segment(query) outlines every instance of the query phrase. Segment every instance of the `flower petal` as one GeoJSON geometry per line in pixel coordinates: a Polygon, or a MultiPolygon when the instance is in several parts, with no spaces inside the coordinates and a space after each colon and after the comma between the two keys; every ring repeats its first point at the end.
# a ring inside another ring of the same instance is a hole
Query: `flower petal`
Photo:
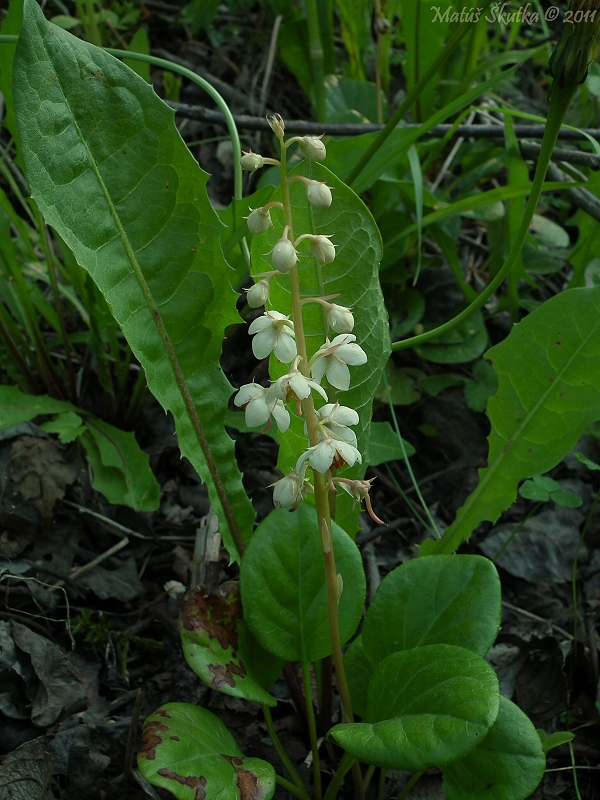
{"type": "Polygon", "coordinates": [[[348,364],[353,366],[365,364],[367,361],[367,356],[363,349],[359,345],[352,343],[342,345],[339,349],[336,350],[335,355],[338,359],[348,364]]]}
{"type": "Polygon", "coordinates": [[[275,342],[275,334],[271,325],[266,329],[261,331],[255,335],[252,341],[252,349],[255,356],[259,360],[268,357],[273,350],[275,342]]]}
{"type": "Polygon", "coordinates": [[[290,424],[290,415],[287,409],[280,401],[277,401],[271,410],[271,414],[275,420],[278,428],[281,433],[285,433],[288,429],[290,424]]]}
{"type": "Polygon", "coordinates": [[[246,407],[245,412],[245,420],[248,427],[256,427],[265,425],[268,422],[270,414],[269,409],[263,397],[259,397],[250,401],[246,407]]]}
{"type": "Polygon", "coordinates": [[[325,439],[314,447],[309,457],[309,461],[311,465],[316,471],[324,474],[331,466],[336,453],[336,449],[331,441],[327,439],[325,439]]]}
{"type": "Polygon", "coordinates": [[[290,363],[297,356],[297,349],[295,340],[283,330],[282,330],[278,337],[274,349],[275,355],[282,363],[290,363]]]}
{"type": "Polygon", "coordinates": [[[329,357],[326,372],[327,378],[330,384],[341,391],[347,391],[350,385],[350,373],[346,364],[334,357],[329,357]]]}

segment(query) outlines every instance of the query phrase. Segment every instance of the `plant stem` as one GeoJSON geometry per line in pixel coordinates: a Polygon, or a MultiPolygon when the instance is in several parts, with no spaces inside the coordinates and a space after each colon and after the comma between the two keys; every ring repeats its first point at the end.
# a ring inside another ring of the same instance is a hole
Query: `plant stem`
{"type": "Polygon", "coordinates": [[[319,19],[316,0],[306,0],[306,9],[308,26],[309,48],[309,54],[317,120],[324,121],[327,115],[326,110],[325,90],[324,81],[324,56],[320,32],[319,19]]]}
{"type": "Polygon", "coordinates": [[[379,786],[378,793],[378,800],[384,800],[385,794],[385,787],[387,775],[387,770],[381,767],[380,772],[379,786]]]}
{"type": "Polygon", "coordinates": [[[422,776],[425,772],[415,772],[408,782],[404,787],[398,796],[397,800],[404,800],[408,795],[414,786],[422,776]]]}
{"type": "Polygon", "coordinates": [[[452,330],[465,321],[476,311],[483,306],[501,285],[509,274],[517,259],[529,230],[532,218],[537,206],[552,153],[565,114],[575,90],[571,88],[562,89],[555,84],[550,103],[546,127],[528,201],[523,216],[522,222],[511,249],[503,266],[486,288],[465,310],[449,321],[425,333],[392,344],[392,351],[398,351],[417,346],[452,330]]]}
{"type": "Polygon", "coordinates": [[[318,751],[318,744],[316,727],[316,723],[312,698],[310,675],[310,666],[305,660],[301,664],[309,730],[309,734],[313,759],[313,772],[315,800],[321,800],[322,794],[321,784],[320,761],[318,751]]]}
{"type": "Polygon", "coordinates": [[[338,791],[345,776],[351,767],[358,762],[349,753],[345,752],[337,769],[325,793],[323,800],[333,800],[336,796],[338,791]]]}
{"type": "Polygon", "coordinates": [[[297,786],[289,781],[285,778],[277,774],[275,776],[277,783],[296,797],[300,800],[309,800],[308,794],[300,792],[297,786]]]}
{"type": "MultiPolygon", "coordinates": [[[[314,496],[324,561],[327,592],[327,606],[333,658],[344,721],[353,722],[352,704],[344,667],[338,616],[339,601],[337,572],[333,544],[328,488],[324,475],[314,470],[314,496]]],[[[303,323],[298,269],[296,264],[289,273],[290,278],[293,320],[298,352],[302,357],[299,367],[304,377],[309,377],[308,358],[303,323]]],[[[286,146],[282,137],[281,147],[280,170],[283,206],[285,222],[288,227],[288,237],[293,244],[293,226],[286,159],[286,146]]],[[[313,397],[309,395],[301,404],[306,422],[310,446],[318,445],[319,437],[313,397]]],[[[360,767],[357,761],[353,766],[355,788],[359,799],[363,798],[360,767]]],[[[307,696],[307,707],[310,700],[307,696]]]]}
{"type": "Polygon", "coordinates": [[[262,708],[269,736],[280,759],[292,779],[296,789],[295,794],[305,800],[309,800],[309,797],[301,778],[282,745],[275,729],[269,706],[263,705],[262,708]]]}

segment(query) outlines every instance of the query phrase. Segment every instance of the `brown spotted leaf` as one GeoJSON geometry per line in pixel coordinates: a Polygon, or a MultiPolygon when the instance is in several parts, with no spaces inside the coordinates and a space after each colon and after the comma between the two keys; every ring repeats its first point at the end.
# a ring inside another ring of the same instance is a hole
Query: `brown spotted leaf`
{"type": "MultiPolygon", "coordinates": [[[[242,614],[238,583],[229,580],[217,588],[213,593],[207,594],[204,586],[199,586],[186,593],[180,614],[180,630],[184,654],[187,662],[200,678],[213,688],[226,694],[272,706],[276,706],[276,700],[264,689],[264,681],[254,679],[253,662],[240,656],[239,626],[242,614]]],[[[271,684],[275,680],[281,668],[281,662],[276,672],[271,671],[271,684]]],[[[265,653],[263,657],[273,663],[273,658],[265,653]]],[[[242,650],[253,656],[246,644],[242,650]]]]}
{"type": "Polygon", "coordinates": [[[152,784],[166,789],[181,800],[270,800],[275,790],[275,772],[270,764],[260,759],[244,757],[224,724],[208,710],[186,703],[170,703],[161,707],[145,721],[142,745],[138,754],[138,764],[141,774],[152,784]]]}

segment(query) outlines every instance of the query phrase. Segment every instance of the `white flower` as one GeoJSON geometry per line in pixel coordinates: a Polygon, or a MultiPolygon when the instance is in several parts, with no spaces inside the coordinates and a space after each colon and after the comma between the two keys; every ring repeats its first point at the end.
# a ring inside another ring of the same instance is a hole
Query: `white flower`
{"type": "Polygon", "coordinates": [[[298,261],[298,254],[293,244],[287,238],[286,229],[284,232],[284,236],[278,240],[271,252],[273,265],[279,272],[286,273],[290,271],[298,261]]]}
{"type": "Polygon", "coordinates": [[[263,167],[265,162],[263,157],[261,155],[250,152],[243,154],[241,161],[241,165],[243,169],[252,172],[256,171],[259,168],[263,167]]]}
{"type": "Polygon", "coordinates": [[[326,157],[326,150],[325,146],[321,140],[322,136],[306,136],[298,138],[299,146],[302,153],[306,159],[312,162],[317,161],[323,161],[326,157]]]}
{"type": "Polygon", "coordinates": [[[276,482],[270,485],[274,489],[273,494],[273,502],[276,508],[287,508],[295,506],[301,496],[302,483],[295,470],[276,482]]]}
{"type": "Polygon", "coordinates": [[[263,426],[270,422],[270,417],[274,419],[280,432],[284,433],[289,428],[290,420],[289,413],[281,401],[275,397],[267,399],[267,388],[253,382],[242,386],[234,398],[234,404],[245,409],[245,420],[248,427],[256,427],[263,426]]]}
{"type": "Polygon", "coordinates": [[[335,258],[335,247],[329,240],[331,236],[319,235],[309,236],[310,243],[311,255],[323,264],[328,264],[333,262],[335,258]]]}
{"type": "Polygon", "coordinates": [[[259,308],[265,305],[269,298],[270,287],[269,280],[262,279],[246,290],[247,296],[247,303],[252,308],[259,308]]]}
{"type": "Polygon", "coordinates": [[[316,411],[320,431],[326,437],[342,440],[356,447],[357,442],[355,433],[347,426],[359,424],[359,415],[355,410],[349,407],[329,403],[316,411]]]}
{"type": "Polygon", "coordinates": [[[267,393],[269,397],[276,397],[285,402],[294,398],[298,401],[306,399],[314,388],[327,402],[328,399],[324,389],[316,382],[305,377],[297,368],[297,364],[300,358],[298,355],[291,370],[273,383],[269,388],[267,393]]]}
{"type": "Polygon", "coordinates": [[[307,198],[310,204],[320,208],[328,208],[332,202],[332,196],[330,188],[325,183],[312,180],[308,180],[306,184],[306,192],[307,198]]]}
{"type": "Polygon", "coordinates": [[[318,472],[325,474],[331,467],[340,468],[347,464],[352,467],[355,463],[362,463],[361,455],[356,447],[344,441],[333,439],[329,437],[325,437],[316,445],[308,449],[299,459],[299,463],[308,458],[310,465],[318,472]]]}
{"type": "Polygon", "coordinates": [[[344,391],[348,389],[350,384],[350,373],[347,365],[355,366],[365,364],[367,360],[367,356],[360,346],[354,343],[357,338],[352,334],[342,334],[335,337],[332,342],[327,341],[312,358],[313,363],[311,370],[312,377],[319,383],[325,374],[331,385],[340,390],[344,391]]]}
{"type": "Polygon", "coordinates": [[[252,342],[252,349],[256,358],[261,359],[267,357],[273,350],[276,357],[284,363],[290,363],[296,357],[297,353],[293,323],[288,317],[276,311],[268,311],[252,322],[248,329],[250,334],[256,334],[252,342]]]}
{"type": "Polygon", "coordinates": [[[277,137],[277,138],[282,139],[284,135],[285,128],[285,124],[283,119],[280,114],[275,114],[267,115],[267,121],[272,130],[277,137]]]}
{"type": "Polygon", "coordinates": [[[334,304],[330,304],[327,310],[327,320],[330,327],[338,334],[349,333],[353,330],[354,324],[354,318],[349,308],[334,304]]]}
{"type": "Polygon", "coordinates": [[[270,210],[262,208],[252,209],[250,207],[250,214],[243,218],[247,220],[248,228],[252,234],[261,234],[267,231],[273,224],[270,215],[270,210]]]}

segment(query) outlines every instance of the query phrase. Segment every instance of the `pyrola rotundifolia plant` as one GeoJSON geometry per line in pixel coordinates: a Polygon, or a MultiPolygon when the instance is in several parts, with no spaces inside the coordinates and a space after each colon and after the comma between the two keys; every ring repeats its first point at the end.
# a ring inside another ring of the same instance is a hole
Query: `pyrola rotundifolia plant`
{"type": "MultiPolygon", "coordinates": [[[[228,215],[227,232],[206,196],[206,177],[181,140],[170,110],[142,78],[109,54],[48,23],[34,0],[24,0],[22,26],[12,65],[17,142],[36,206],[101,292],[145,373],[150,390],[175,420],[179,447],[206,483],[225,547],[239,567],[239,579],[214,588],[191,587],[183,601],[179,620],[183,650],[190,667],[215,691],[261,704],[273,751],[273,763],[244,755],[220,718],[204,708],[182,701],[165,704],[146,720],[138,761],[139,779],[168,789],[181,800],[269,800],[278,785],[301,800],[333,800],[341,789],[362,799],[377,768],[383,797],[388,769],[411,773],[399,797],[404,798],[426,768],[439,767],[447,800],[525,800],[540,782],[550,739],[541,740],[526,715],[500,694],[497,676],[484,658],[498,634],[501,610],[500,583],[493,563],[476,555],[450,555],[482,520],[495,520],[514,498],[518,481],[553,468],[598,414],[599,288],[575,289],[546,302],[489,352],[500,384],[488,407],[491,424],[489,467],[441,540],[425,542],[420,557],[397,567],[383,580],[365,612],[365,574],[354,538],[363,506],[367,524],[381,524],[365,472],[370,460],[372,402],[390,353],[389,324],[378,277],[382,243],[372,216],[360,198],[327,167],[327,146],[319,136],[285,136],[284,121],[276,114],[268,119],[280,148],[278,159],[238,152],[243,169],[278,168],[278,186],[264,186],[244,203],[240,192],[228,215]],[[259,311],[248,327],[256,359],[269,359],[269,380],[231,387],[219,364],[225,330],[241,322],[230,268],[223,255],[245,236],[250,237],[248,307],[259,311]],[[237,414],[258,431],[269,428],[279,444],[277,468],[282,476],[272,485],[274,510],[257,526],[225,423],[237,414]],[[280,740],[270,710],[278,704],[270,689],[284,673],[306,731],[312,771],[304,780],[280,740]],[[537,382],[525,385],[521,367],[527,359],[540,370],[537,382]]],[[[579,0],[572,7],[588,16],[586,31],[566,32],[551,66],[555,80],[546,132],[522,227],[504,265],[468,309],[440,327],[445,334],[484,304],[511,270],[527,234],[565,109],[582,77],[596,30],[595,1],[579,0]]],[[[397,350],[440,336],[437,329],[393,344],[397,350]]],[[[377,139],[349,169],[363,174],[377,139]]]]}

